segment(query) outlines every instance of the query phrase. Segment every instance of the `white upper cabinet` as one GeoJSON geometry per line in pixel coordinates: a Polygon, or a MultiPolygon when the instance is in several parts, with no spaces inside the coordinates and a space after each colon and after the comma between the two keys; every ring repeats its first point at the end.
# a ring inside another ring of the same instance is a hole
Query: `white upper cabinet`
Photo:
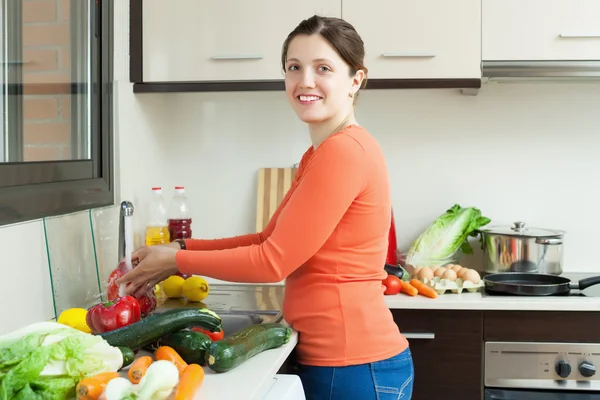
{"type": "Polygon", "coordinates": [[[170,81],[260,80],[283,79],[280,59],[282,45],[287,36],[301,20],[316,14],[337,17],[341,16],[341,0],[311,0],[293,1],[271,0],[143,0],[143,77],[145,82],[170,81]]]}
{"type": "Polygon", "coordinates": [[[585,60],[600,60],[600,0],[482,0],[483,33],[482,56],[485,61],[496,61],[585,60]]]}
{"type": "Polygon", "coordinates": [[[365,42],[366,52],[366,63],[370,79],[444,79],[481,78],[481,0],[373,0],[366,2],[359,0],[342,0],[342,18],[353,24],[365,42]]]}

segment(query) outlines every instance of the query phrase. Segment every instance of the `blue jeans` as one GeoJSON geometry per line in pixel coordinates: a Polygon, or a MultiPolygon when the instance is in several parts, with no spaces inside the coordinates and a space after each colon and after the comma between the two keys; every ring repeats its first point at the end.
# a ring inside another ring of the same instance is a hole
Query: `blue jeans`
{"type": "Polygon", "coordinates": [[[388,359],[371,363],[340,367],[324,367],[299,365],[299,373],[307,400],[411,400],[413,386],[414,370],[410,348],[401,353],[388,359]]]}

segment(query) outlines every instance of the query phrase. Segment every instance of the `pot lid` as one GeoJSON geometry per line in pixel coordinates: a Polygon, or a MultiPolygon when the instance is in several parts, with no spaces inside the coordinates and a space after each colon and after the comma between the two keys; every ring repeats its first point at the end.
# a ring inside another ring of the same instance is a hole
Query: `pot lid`
{"type": "Polygon", "coordinates": [[[514,222],[513,226],[505,226],[491,227],[480,230],[483,232],[504,235],[512,236],[527,237],[533,237],[537,238],[542,237],[552,237],[560,235],[564,235],[565,231],[559,230],[543,229],[541,228],[529,227],[523,222],[517,221],[519,222],[514,222]]]}

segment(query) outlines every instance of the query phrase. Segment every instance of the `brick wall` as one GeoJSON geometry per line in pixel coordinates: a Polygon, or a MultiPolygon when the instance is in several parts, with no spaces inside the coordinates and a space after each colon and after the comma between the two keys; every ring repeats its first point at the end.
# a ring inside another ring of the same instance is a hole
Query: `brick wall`
{"type": "Polygon", "coordinates": [[[70,0],[22,0],[22,20],[23,61],[22,78],[24,85],[23,110],[23,133],[24,161],[42,161],[71,159],[71,70],[70,0]]]}

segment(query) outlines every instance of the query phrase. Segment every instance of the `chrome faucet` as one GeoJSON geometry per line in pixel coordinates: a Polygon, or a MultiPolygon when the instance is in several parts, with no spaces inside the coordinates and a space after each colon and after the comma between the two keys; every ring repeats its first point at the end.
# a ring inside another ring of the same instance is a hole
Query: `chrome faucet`
{"type": "Polygon", "coordinates": [[[125,231],[125,218],[133,216],[134,208],[131,202],[127,201],[123,201],[120,206],[119,230],[118,245],[118,258],[117,263],[121,261],[125,256],[125,246],[126,242],[125,231]]]}

